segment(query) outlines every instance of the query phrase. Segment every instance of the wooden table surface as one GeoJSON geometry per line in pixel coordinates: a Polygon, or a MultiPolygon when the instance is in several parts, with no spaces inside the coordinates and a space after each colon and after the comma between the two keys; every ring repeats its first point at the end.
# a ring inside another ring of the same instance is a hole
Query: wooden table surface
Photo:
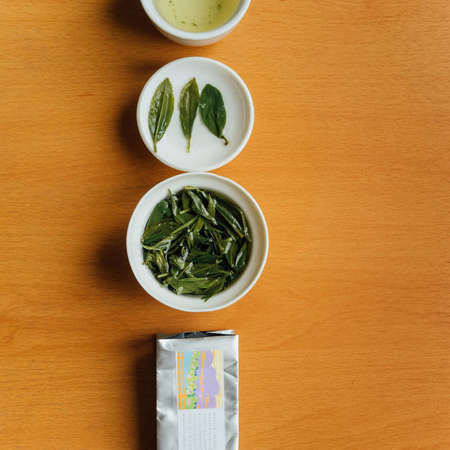
{"type": "Polygon", "coordinates": [[[450,184],[450,3],[446,0],[312,0],[254,0],[245,18],[233,33],[215,46],[195,49],[180,46],[163,38],[152,26],[136,0],[88,0],[83,2],[42,0],[38,2],[4,1],[0,21],[1,240],[0,277],[0,449],[80,450],[155,449],[154,333],[233,327],[240,335],[240,448],[247,450],[329,450],[450,449],[450,184]],[[125,250],[125,229],[137,200],[154,184],[177,173],[151,157],[138,136],[134,110],[140,89],[155,69],[176,58],[193,55],[213,57],[229,65],[245,78],[256,104],[256,119],[252,137],[242,155],[216,172],[239,182],[254,195],[267,217],[271,241],[269,260],[259,282],[247,296],[227,310],[196,315],[171,310],[151,298],[139,287],[129,268],[125,250]]]}

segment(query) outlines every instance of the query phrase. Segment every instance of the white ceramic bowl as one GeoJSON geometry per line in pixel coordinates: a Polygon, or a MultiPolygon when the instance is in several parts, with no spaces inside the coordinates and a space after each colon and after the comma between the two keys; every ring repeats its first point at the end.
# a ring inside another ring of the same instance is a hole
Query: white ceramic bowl
{"type": "Polygon", "coordinates": [[[170,307],[180,310],[194,312],[214,311],[229,306],[244,296],[254,285],[262,272],[267,258],[269,242],[267,225],[261,209],[251,195],[241,186],[229,179],[210,173],[186,173],[169,178],[150,189],[142,198],[137,205],[131,217],[128,227],[126,240],[128,257],[134,275],[145,291],[158,301],[170,307]],[[144,231],[147,220],[156,204],[168,196],[168,188],[175,192],[180,190],[187,185],[191,185],[215,191],[226,196],[242,208],[246,215],[252,234],[253,241],[248,264],[241,276],[231,285],[226,289],[205,302],[199,297],[184,295],[177,295],[159,283],[147,266],[143,265],[143,253],[140,239],[144,231]]]}
{"type": "Polygon", "coordinates": [[[190,32],[181,30],[168,23],[160,14],[155,5],[153,0],[141,0],[141,4],[149,17],[157,29],[166,37],[182,45],[195,46],[205,46],[216,42],[220,40],[233,30],[243,17],[247,10],[250,4],[250,0],[241,0],[233,16],[223,25],[215,29],[205,32],[190,32]]]}
{"type": "Polygon", "coordinates": [[[189,57],[172,61],[157,71],[146,83],[139,97],[137,108],[137,122],[140,135],[151,154],[170,167],[183,171],[209,171],[219,168],[233,159],[240,153],[247,143],[252,131],[254,122],[254,106],[249,90],[238,74],[222,63],[209,58],[197,57],[189,57]],[[225,146],[223,141],[212,134],[204,124],[198,111],[193,128],[190,153],[186,152],[186,141],[181,128],[179,114],[179,100],[181,89],[192,77],[196,78],[200,92],[207,82],[218,88],[222,93],[227,114],[227,119],[223,134],[228,138],[229,144],[225,146]],[[148,124],[148,115],[152,98],[156,89],[167,76],[170,80],[174,91],[175,102],[174,112],[170,123],[163,137],[158,143],[156,154],[153,150],[153,144],[148,124]]]}

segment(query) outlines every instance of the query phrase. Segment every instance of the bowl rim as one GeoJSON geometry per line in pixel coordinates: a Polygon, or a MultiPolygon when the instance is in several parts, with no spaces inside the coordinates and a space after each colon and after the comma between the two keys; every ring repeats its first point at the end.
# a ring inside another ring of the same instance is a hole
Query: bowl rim
{"type": "Polygon", "coordinates": [[[138,202],[130,218],[127,229],[126,238],[126,245],[128,260],[133,273],[139,284],[146,293],[159,302],[171,308],[182,311],[189,312],[210,312],[220,310],[230,306],[238,301],[246,295],[253,287],[261,276],[267,261],[269,248],[269,235],[267,223],[260,207],[252,195],[244,188],[236,182],[228,178],[213,173],[205,172],[187,172],[167,178],[156,184],[145,193],[138,202]],[[160,185],[178,179],[189,176],[205,176],[215,178],[232,185],[247,197],[255,208],[257,214],[261,221],[263,230],[263,239],[264,243],[263,256],[256,274],[246,287],[235,297],[221,305],[203,310],[194,309],[189,307],[175,306],[171,304],[164,298],[155,296],[144,287],[140,280],[140,274],[135,270],[135,266],[132,262],[131,238],[133,231],[133,227],[137,212],[141,205],[152,192],[158,189],[160,185]]]}
{"type": "Polygon", "coordinates": [[[241,0],[240,4],[238,8],[231,18],[221,26],[205,32],[192,32],[181,30],[168,23],[161,15],[155,5],[153,0],[140,0],[142,6],[148,16],[156,26],[166,33],[180,39],[197,42],[204,40],[210,40],[227,34],[239,23],[247,11],[251,0],[241,0]]]}
{"type": "Polygon", "coordinates": [[[191,57],[185,57],[174,60],[162,66],[147,80],[140,93],[136,108],[136,118],[138,130],[142,140],[150,153],[160,161],[167,166],[180,171],[193,173],[204,172],[215,170],[229,163],[240,154],[247,144],[253,131],[255,116],[255,112],[253,100],[249,90],[247,86],[243,80],[235,71],[225,64],[211,58],[195,56],[191,57]],[[218,163],[193,169],[188,169],[180,165],[168,161],[162,157],[160,153],[155,153],[152,149],[152,143],[147,139],[145,134],[141,127],[140,112],[143,108],[144,98],[144,93],[153,80],[163,71],[173,66],[187,62],[188,61],[194,62],[199,61],[219,66],[231,75],[237,82],[243,91],[244,95],[249,111],[249,124],[240,143],[232,153],[218,163]]]}

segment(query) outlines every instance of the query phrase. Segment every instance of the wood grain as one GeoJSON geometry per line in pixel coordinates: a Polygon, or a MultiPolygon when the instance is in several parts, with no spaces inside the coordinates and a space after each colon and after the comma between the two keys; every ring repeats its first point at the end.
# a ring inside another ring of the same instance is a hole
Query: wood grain
{"type": "Polygon", "coordinates": [[[152,337],[154,333],[234,327],[241,336],[240,397],[241,448],[248,450],[407,450],[442,450],[450,448],[450,212],[450,3],[446,0],[312,0],[254,1],[240,26],[223,41],[211,47],[192,49],[172,44],[153,29],[136,0],[55,1],[4,2],[0,19],[1,142],[0,377],[0,449],[154,449],[154,370],[152,337]],[[225,311],[195,315],[172,311],[148,297],[133,278],[126,259],[124,240],[128,219],[138,199],[154,184],[176,173],[152,158],[139,139],[134,118],[137,95],[150,74],[170,60],[189,55],[210,56],[226,63],[243,76],[257,105],[255,128],[247,148],[238,158],[217,172],[245,186],[259,202],[268,220],[271,239],[270,257],[262,278],[246,298],[225,311]]]}

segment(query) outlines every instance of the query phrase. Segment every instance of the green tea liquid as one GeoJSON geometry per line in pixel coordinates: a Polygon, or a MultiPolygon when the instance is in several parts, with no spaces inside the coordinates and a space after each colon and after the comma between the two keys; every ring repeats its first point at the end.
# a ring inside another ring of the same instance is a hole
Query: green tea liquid
{"type": "Polygon", "coordinates": [[[185,31],[194,32],[202,32],[211,30],[219,27],[228,21],[234,14],[241,0],[154,0],[155,5],[161,15],[168,23],[177,28],[185,31]]]}

